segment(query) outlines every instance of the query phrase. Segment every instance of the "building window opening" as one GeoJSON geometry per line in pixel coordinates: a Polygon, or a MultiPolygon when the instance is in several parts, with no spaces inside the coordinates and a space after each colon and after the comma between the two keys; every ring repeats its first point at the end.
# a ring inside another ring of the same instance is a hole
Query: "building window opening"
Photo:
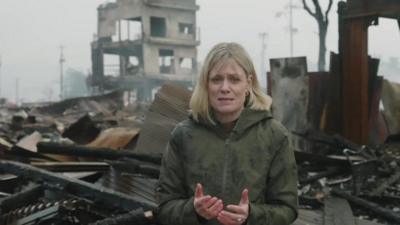
{"type": "Polygon", "coordinates": [[[131,41],[138,40],[142,38],[142,24],[141,19],[142,18],[138,17],[137,18],[127,19],[117,20],[116,22],[117,26],[116,27],[116,31],[115,35],[112,36],[112,41],[116,42],[117,41],[121,40],[122,41],[130,40],[131,41]]]}
{"type": "Polygon", "coordinates": [[[135,75],[140,73],[140,65],[139,60],[137,56],[129,56],[129,61],[127,65],[127,74],[131,75],[135,75]]]}
{"type": "Polygon", "coordinates": [[[150,30],[151,36],[156,37],[166,37],[166,23],[165,18],[159,17],[152,17],[150,18],[150,22],[151,32],[150,30]]]}
{"type": "Polygon", "coordinates": [[[107,76],[117,77],[119,76],[120,68],[120,59],[118,55],[110,54],[104,54],[104,75],[107,76]]]}
{"type": "Polygon", "coordinates": [[[173,50],[167,49],[159,49],[159,65],[160,73],[169,74],[173,74],[174,72],[174,54],[173,50]]]}
{"type": "Polygon", "coordinates": [[[180,67],[184,69],[192,69],[193,67],[193,59],[191,58],[180,58],[179,63],[180,67]]]}
{"type": "Polygon", "coordinates": [[[180,33],[190,35],[188,34],[193,34],[193,24],[183,23],[179,23],[179,31],[180,33]]]}

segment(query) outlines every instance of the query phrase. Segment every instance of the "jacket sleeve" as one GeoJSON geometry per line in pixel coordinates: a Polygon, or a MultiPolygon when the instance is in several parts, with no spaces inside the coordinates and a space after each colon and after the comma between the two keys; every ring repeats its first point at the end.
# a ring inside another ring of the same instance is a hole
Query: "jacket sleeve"
{"type": "Polygon", "coordinates": [[[250,203],[250,213],[247,221],[247,225],[258,225],[262,224],[269,225],[287,225],[292,223],[297,217],[298,204],[297,189],[297,169],[293,150],[286,135],[280,142],[273,158],[271,164],[266,186],[266,204],[250,203]]]}
{"type": "Polygon", "coordinates": [[[166,150],[163,156],[158,186],[157,188],[158,212],[158,219],[161,224],[166,225],[186,225],[188,224],[197,225],[201,224],[202,219],[196,213],[193,205],[194,197],[192,194],[188,195],[188,189],[189,189],[185,183],[184,171],[182,158],[178,150],[178,146],[174,137],[170,141],[166,150]]]}

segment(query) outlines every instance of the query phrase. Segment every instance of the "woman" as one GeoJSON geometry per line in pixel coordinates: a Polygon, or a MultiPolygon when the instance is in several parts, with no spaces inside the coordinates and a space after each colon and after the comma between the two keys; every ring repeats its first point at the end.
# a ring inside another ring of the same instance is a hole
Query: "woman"
{"type": "Polygon", "coordinates": [[[243,47],[235,43],[220,43],[213,47],[206,58],[201,73],[190,102],[191,113],[190,118],[180,123],[174,130],[162,163],[158,190],[159,206],[158,218],[162,224],[173,225],[220,224],[229,225],[241,224],[256,225],[264,224],[273,225],[291,224],[297,216],[297,173],[294,155],[289,143],[287,130],[278,122],[272,118],[269,110],[272,100],[261,91],[253,64],[243,47]]]}

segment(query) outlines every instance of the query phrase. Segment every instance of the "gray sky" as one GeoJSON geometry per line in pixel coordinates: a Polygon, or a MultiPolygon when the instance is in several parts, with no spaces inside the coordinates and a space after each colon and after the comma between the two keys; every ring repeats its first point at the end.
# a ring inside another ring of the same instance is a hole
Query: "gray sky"
{"type": "MultiPolygon", "coordinates": [[[[0,90],[0,95],[15,101],[16,91],[16,79],[19,79],[19,96],[24,101],[45,100],[45,93],[51,88],[54,92],[54,101],[59,91],[59,45],[65,46],[64,53],[66,60],[64,68],[74,68],[86,73],[91,67],[90,44],[97,29],[97,6],[106,0],[0,0],[0,54],[2,58],[0,90]]],[[[199,48],[199,58],[201,62],[208,50],[216,43],[223,41],[234,41],[240,43],[249,51],[256,65],[256,69],[260,69],[261,41],[259,33],[268,32],[266,58],[289,57],[289,48],[288,17],[284,14],[280,17],[276,17],[277,12],[287,12],[287,7],[289,0],[278,1],[274,0],[196,0],[200,8],[197,15],[198,22],[201,32],[201,44],[199,48]]],[[[307,56],[310,72],[316,68],[311,64],[317,62],[318,44],[317,27],[315,21],[301,8],[294,10],[294,27],[298,28],[298,32],[294,37],[294,56],[307,56]]],[[[383,61],[391,57],[400,57],[400,37],[397,23],[393,20],[380,19],[380,25],[376,27],[370,27],[369,51],[371,55],[380,57],[383,61]]],[[[330,24],[327,41],[327,50],[337,52],[337,7],[335,2],[330,17],[330,24]]],[[[301,5],[300,0],[293,0],[293,4],[301,5]]],[[[265,87],[265,78],[260,78],[261,82],[265,87]]]]}

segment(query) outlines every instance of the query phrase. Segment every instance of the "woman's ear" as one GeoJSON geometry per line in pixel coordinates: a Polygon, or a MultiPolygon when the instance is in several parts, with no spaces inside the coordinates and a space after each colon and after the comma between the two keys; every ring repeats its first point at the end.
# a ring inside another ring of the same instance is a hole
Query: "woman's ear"
{"type": "Polygon", "coordinates": [[[248,84],[251,86],[252,86],[253,76],[252,74],[249,74],[247,77],[248,84]]]}

